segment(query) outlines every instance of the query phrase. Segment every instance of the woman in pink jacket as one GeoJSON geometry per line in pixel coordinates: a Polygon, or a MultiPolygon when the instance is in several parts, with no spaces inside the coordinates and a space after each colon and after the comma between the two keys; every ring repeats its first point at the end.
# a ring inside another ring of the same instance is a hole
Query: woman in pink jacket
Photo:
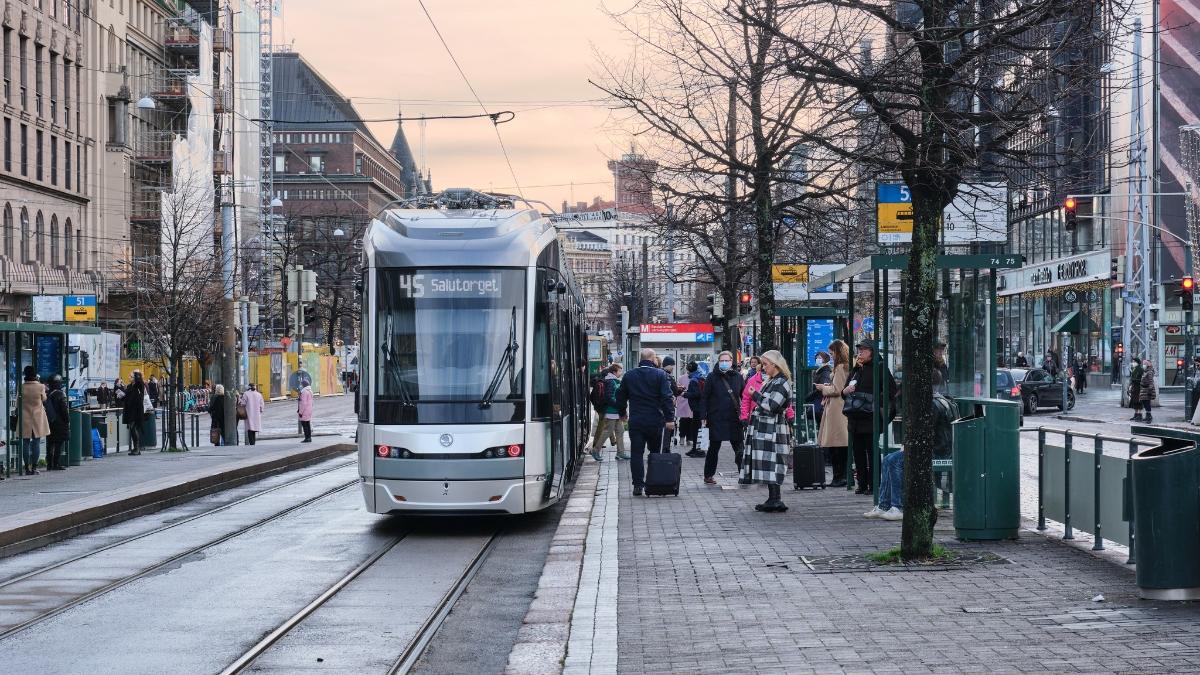
{"type": "MultiPolygon", "coordinates": [[[[750,361],[752,370],[742,394],[741,400],[740,417],[744,427],[748,425],[751,411],[754,405],[751,399],[753,392],[762,390],[763,384],[763,376],[761,363],[757,357],[751,357],[750,361]]],[[[794,406],[790,404],[785,414],[787,420],[792,421],[795,416],[794,406]]]]}
{"type": "Polygon", "coordinates": [[[302,381],[302,387],[299,393],[298,400],[298,415],[304,434],[304,438],[302,442],[306,443],[311,442],[312,429],[311,428],[311,423],[313,412],[313,393],[310,384],[306,381],[302,381]]]}

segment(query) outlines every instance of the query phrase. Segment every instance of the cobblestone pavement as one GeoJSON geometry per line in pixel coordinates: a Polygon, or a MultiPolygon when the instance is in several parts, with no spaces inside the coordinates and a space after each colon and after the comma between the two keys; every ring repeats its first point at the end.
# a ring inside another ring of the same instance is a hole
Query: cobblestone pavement
{"type": "MultiPolygon", "coordinates": [[[[678,498],[631,497],[628,462],[615,463],[616,471],[602,471],[597,491],[616,490],[619,503],[617,622],[618,672],[788,672],[1027,672],[1200,671],[1200,607],[1138,600],[1131,570],[1025,530],[1017,541],[965,544],[954,541],[950,513],[945,511],[937,529],[937,540],[958,553],[994,552],[1009,562],[911,570],[812,570],[801,558],[882,551],[898,543],[900,524],[862,518],[870,500],[837,489],[795,492],[785,485],[786,514],[759,514],[752,507],[765,498],[765,487],[738,488],[732,478],[732,456],[723,457],[719,487],[702,485],[702,460],[685,458],[683,487],[678,498]]],[[[597,632],[597,641],[613,637],[597,632]]]]}

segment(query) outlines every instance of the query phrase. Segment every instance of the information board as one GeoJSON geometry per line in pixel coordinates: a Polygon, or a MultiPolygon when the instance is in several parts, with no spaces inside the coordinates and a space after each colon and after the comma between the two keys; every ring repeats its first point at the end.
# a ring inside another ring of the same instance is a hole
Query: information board
{"type": "Polygon", "coordinates": [[[64,297],[64,308],[65,320],[68,322],[95,322],[97,318],[97,300],[95,295],[69,295],[64,297]]]}
{"type": "Polygon", "coordinates": [[[834,339],[834,319],[806,319],[806,365],[811,368],[816,367],[815,359],[818,352],[826,350],[828,346],[834,339]]]}
{"type": "Polygon", "coordinates": [[[35,335],[36,366],[39,378],[44,378],[56,374],[62,375],[62,335],[35,335]]]}
{"type": "Polygon", "coordinates": [[[911,192],[904,183],[881,183],[876,185],[877,217],[877,234],[879,243],[907,243],[912,241],[913,221],[913,211],[911,201],[911,192]]]}
{"type": "Polygon", "coordinates": [[[32,296],[32,320],[35,322],[62,322],[64,319],[64,300],[62,296],[32,296]]]}

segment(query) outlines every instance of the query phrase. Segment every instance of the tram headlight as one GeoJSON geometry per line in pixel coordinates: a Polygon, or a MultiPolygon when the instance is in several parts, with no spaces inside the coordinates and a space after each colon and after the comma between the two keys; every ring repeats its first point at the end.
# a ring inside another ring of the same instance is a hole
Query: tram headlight
{"type": "Polygon", "coordinates": [[[412,453],[405,449],[399,451],[399,457],[407,459],[412,457],[412,453]]]}

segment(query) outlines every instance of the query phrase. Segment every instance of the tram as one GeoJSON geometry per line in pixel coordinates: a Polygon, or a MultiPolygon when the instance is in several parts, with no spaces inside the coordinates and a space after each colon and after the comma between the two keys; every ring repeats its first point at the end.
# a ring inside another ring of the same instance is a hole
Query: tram
{"type": "Polygon", "coordinates": [[[372,513],[415,512],[451,514],[532,512],[547,508],[563,497],[581,462],[589,433],[587,355],[583,296],[568,270],[554,225],[534,208],[516,208],[514,200],[467,190],[450,190],[385,212],[370,225],[364,237],[361,276],[359,387],[355,404],[358,416],[358,461],[365,507],[372,513]]]}

